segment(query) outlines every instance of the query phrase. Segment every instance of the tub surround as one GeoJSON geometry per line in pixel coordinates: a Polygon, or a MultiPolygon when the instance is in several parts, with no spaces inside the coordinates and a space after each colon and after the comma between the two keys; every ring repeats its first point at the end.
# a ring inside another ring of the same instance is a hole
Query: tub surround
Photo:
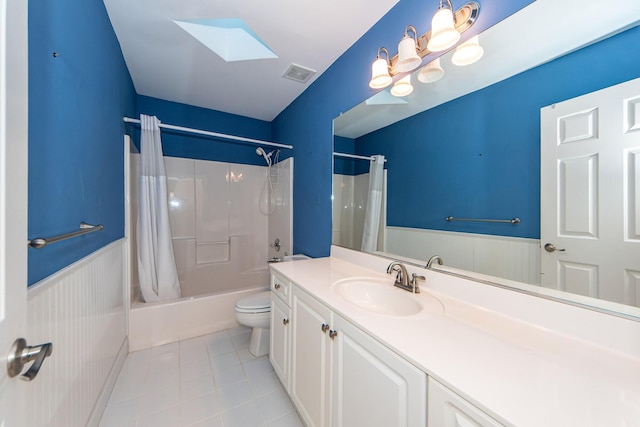
{"type": "Polygon", "coordinates": [[[392,287],[393,278],[384,273],[390,260],[333,246],[331,257],[292,263],[272,264],[272,271],[294,282],[336,313],[342,316],[425,372],[505,425],[530,426],[597,426],[632,425],[640,415],[640,323],[494,287],[436,272],[408,266],[409,274],[417,272],[427,277],[421,286],[423,293],[410,296],[420,302],[434,296],[444,304],[444,312],[424,310],[412,316],[391,316],[376,314],[357,307],[336,294],[331,287],[334,282],[351,277],[369,277],[386,278],[392,287]]]}
{"type": "Polygon", "coordinates": [[[238,326],[235,316],[234,307],[237,300],[253,293],[268,290],[266,283],[265,286],[215,294],[206,295],[195,297],[185,297],[167,302],[149,303],[135,302],[130,313],[129,338],[129,344],[131,352],[158,346],[187,339],[209,334],[238,326]]]}

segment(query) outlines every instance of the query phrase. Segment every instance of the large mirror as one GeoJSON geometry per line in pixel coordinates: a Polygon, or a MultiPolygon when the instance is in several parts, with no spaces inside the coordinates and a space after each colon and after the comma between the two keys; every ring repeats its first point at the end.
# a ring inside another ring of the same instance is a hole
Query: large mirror
{"type": "Polygon", "coordinates": [[[479,35],[485,52],[480,61],[465,68],[451,65],[451,51],[439,58],[445,75],[435,83],[418,83],[417,70],[412,77],[413,93],[403,98],[395,98],[385,89],[334,120],[333,244],[423,264],[435,254],[444,259],[444,265],[433,264],[435,268],[487,282],[640,320],[640,100],[640,92],[622,97],[627,107],[619,123],[609,124],[597,105],[571,104],[566,107],[562,102],[640,77],[640,59],[628,49],[640,42],[640,13],[626,10],[608,11],[605,5],[578,12],[571,9],[571,1],[552,2],[535,2],[479,35]],[[549,159],[543,144],[555,147],[561,135],[569,142],[585,139],[592,145],[608,125],[619,129],[623,119],[627,122],[625,145],[614,155],[613,170],[604,170],[608,143],[598,152],[588,144],[587,153],[562,158],[554,151],[549,159]],[[590,242],[604,240],[604,232],[611,232],[621,245],[592,248],[590,242]],[[621,178],[617,184],[597,180],[612,174],[621,178]],[[615,203],[604,202],[608,193],[621,195],[615,203]],[[625,259],[616,271],[608,273],[615,260],[625,259]],[[371,199],[380,199],[378,209],[371,199]],[[583,248],[589,255],[577,255],[583,248]]]}

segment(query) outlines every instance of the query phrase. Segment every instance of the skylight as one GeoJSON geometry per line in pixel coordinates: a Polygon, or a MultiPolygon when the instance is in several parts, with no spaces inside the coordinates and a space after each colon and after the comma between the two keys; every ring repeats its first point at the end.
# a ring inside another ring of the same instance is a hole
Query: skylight
{"type": "Polygon", "coordinates": [[[246,24],[241,18],[226,18],[224,19],[211,19],[177,20],[173,21],[192,36],[227,62],[275,58],[279,58],[246,24]]]}

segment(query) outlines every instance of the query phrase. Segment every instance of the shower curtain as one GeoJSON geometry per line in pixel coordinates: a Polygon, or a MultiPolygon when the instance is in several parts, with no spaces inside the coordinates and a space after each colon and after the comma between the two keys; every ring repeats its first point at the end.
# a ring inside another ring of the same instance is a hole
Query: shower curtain
{"type": "Polygon", "coordinates": [[[137,243],[139,278],[141,293],[146,303],[170,299],[179,298],[181,293],[174,256],[169,218],[167,192],[167,180],[164,165],[159,124],[159,120],[154,116],[141,115],[140,164],[140,178],[137,229],[137,243]]]}
{"type": "Polygon", "coordinates": [[[377,245],[381,212],[382,202],[383,173],[384,165],[384,156],[380,155],[374,155],[370,163],[368,196],[366,209],[361,250],[367,252],[373,252],[377,250],[377,245]]]}

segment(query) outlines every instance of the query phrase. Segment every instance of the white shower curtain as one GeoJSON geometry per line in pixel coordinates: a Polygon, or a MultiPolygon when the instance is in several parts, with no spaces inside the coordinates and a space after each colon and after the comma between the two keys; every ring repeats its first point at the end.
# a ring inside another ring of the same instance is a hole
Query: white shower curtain
{"type": "Polygon", "coordinates": [[[170,299],[179,298],[181,294],[172,245],[172,239],[169,218],[167,192],[167,179],[165,171],[159,124],[159,120],[154,116],[141,115],[140,166],[140,178],[137,229],[137,244],[139,277],[141,293],[146,302],[152,302],[170,299]]]}
{"type": "Polygon", "coordinates": [[[383,177],[384,161],[384,156],[380,155],[375,155],[370,163],[368,196],[366,209],[361,250],[367,252],[373,252],[377,250],[377,245],[381,212],[382,202],[383,177]]]}

